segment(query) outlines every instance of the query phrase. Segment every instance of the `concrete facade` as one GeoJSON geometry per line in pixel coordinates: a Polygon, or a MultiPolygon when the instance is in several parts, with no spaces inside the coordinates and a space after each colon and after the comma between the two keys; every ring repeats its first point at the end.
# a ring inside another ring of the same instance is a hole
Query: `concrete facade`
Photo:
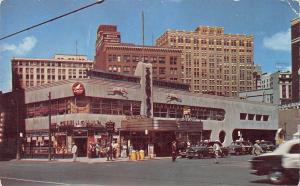
{"type": "MultiPolygon", "coordinates": [[[[247,133],[248,130],[252,130],[261,131],[263,137],[263,132],[270,131],[275,134],[278,127],[278,113],[275,105],[269,104],[265,104],[237,99],[218,96],[195,94],[188,91],[180,90],[179,89],[153,85],[152,92],[152,99],[153,104],[160,104],[170,107],[174,106],[194,108],[199,107],[203,108],[224,110],[224,118],[218,119],[213,119],[209,117],[201,120],[191,117],[192,121],[199,121],[203,122],[203,130],[211,131],[209,139],[214,140],[218,140],[221,131],[225,132],[225,136],[224,145],[229,145],[234,139],[234,131],[241,130],[242,136],[249,140],[253,140],[247,133]]],[[[141,104],[145,98],[143,94],[144,89],[140,82],[117,81],[112,79],[100,77],[100,78],[85,79],[67,80],[28,89],[25,92],[25,105],[43,102],[48,100],[48,93],[51,92],[52,98],[54,100],[74,97],[72,90],[73,83],[80,82],[85,86],[85,95],[83,99],[89,100],[92,98],[99,98],[126,101],[135,101],[141,104]],[[111,94],[111,91],[116,90],[116,86],[126,94],[111,94]]],[[[112,121],[116,123],[116,128],[121,128],[121,121],[127,117],[124,115],[95,114],[88,112],[84,113],[74,113],[66,113],[62,115],[52,115],[52,123],[60,123],[69,120],[90,121],[95,120],[103,124],[108,121],[112,121]]],[[[40,117],[26,118],[26,131],[43,130],[48,129],[48,117],[40,117]]],[[[165,117],[159,117],[153,116],[153,120],[165,120],[168,122],[177,121],[182,118],[173,118],[169,117],[169,110],[165,117]]],[[[144,107],[141,107],[140,113],[147,113],[144,107]]],[[[160,128],[154,127],[152,133],[160,128]]],[[[92,102],[87,103],[92,105],[92,102]]]]}

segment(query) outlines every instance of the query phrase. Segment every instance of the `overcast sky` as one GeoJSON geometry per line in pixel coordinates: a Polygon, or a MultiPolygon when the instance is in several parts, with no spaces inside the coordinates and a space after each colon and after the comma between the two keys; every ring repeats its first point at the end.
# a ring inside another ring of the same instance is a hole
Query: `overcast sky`
{"type": "MultiPolygon", "coordinates": [[[[122,42],[140,44],[142,43],[141,28],[141,13],[144,9],[145,21],[145,37],[147,45],[152,45],[152,42],[168,29],[183,30],[194,30],[198,25],[217,26],[224,27],[224,33],[254,35],[254,64],[261,64],[264,72],[273,72],[277,70],[278,64],[290,68],[291,59],[290,44],[290,21],[297,17],[292,8],[299,10],[295,0],[172,0],[105,0],[105,2],[94,6],[58,20],[4,40],[0,41],[0,91],[6,92],[11,90],[11,69],[10,60],[14,57],[43,58],[51,58],[56,54],[76,54],[76,40],[79,54],[87,55],[89,59],[94,59],[95,51],[96,30],[100,24],[110,24],[117,25],[121,35],[122,42]]],[[[0,0],[0,38],[28,27],[71,11],[94,2],[94,0],[0,0]]]]}

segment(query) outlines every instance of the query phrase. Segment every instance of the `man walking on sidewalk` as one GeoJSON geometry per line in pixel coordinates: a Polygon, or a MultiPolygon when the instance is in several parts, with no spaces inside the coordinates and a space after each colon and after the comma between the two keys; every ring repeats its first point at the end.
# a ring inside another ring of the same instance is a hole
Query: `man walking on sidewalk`
{"type": "Polygon", "coordinates": [[[172,144],[171,148],[172,152],[172,161],[175,162],[177,155],[177,146],[176,141],[173,141],[172,144]]]}
{"type": "Polygon", "coordinates": [[[75,162],[77,157],[77,152],[78,148],[74,142],[73,145],[71,152],[72,150],[73,158],[73,162],[75,162]]]}
{"type": "Polygon", "coordinates": [[[219,154],[221,150],[221,148],[219,144],[217,143],[220,141],[216,141],[213,146],[213,148],[215,156],[215,163],[218,164],[219,162],[218,157],[219,159],[219,154]]]}

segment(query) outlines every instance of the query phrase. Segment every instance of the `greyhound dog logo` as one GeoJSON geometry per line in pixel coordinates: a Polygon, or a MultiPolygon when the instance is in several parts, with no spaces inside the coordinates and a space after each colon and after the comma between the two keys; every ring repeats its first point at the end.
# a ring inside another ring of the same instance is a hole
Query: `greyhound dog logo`
{"type": "Polygon", "coordinates": [[[128,98],[127,95],[128,93],[125,88],[119,87],[113,87],[112,90],[108,91],[108,95],[118,95],[122,96],[126,98],[128,98]]]}
{"type": "Polygon", "coordinates": [[[167,97],[167,102],[175,101],[178,102],[182,102],[182,100],[178,95],[174,94],[168,94],[167,97]]]}

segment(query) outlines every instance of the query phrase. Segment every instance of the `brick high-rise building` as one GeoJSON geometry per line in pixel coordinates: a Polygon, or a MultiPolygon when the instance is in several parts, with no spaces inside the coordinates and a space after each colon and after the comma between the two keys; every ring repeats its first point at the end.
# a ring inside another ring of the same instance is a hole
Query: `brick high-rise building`
{"type": "Polygon", "coordinates": [[[87,57],[83,55],[72,55],[56,54],[53,59],[26,58],[13,58],[11,61],[12,65],[13,83],[13,89],[15,89],[17,85],[15,84],[18,83],[23,88],[33,87],[39,85],[56,81],[67,79],[83,78],[87,78],[86,71],[93,68],[93,61],[87,59],[87,57]]]}
{"type": "Polygon", "coordinates": [[[181,81],[181,60],[181,50],[168,47],[145,46],[141,46],[132,44],[121,43],[121,35],[117,30],[117,26],[111,25],[100,25],[98,29],[97,34],[95,64],[94,69],[104,70],[110,72],[124,73],[133,75],[135,71],[138,62],[143,61],[146,63],[151,63],[153,67],[153,78],[155,79],[171,81],[181,81]]]}
{"type": "Polygon", "coordinates": [[[300,94],[300,90],[299,86],[300,80],[299,82],[300,72],[300,18],[298,18],[291,21],[291,40],[292,60],[292,98],[293,102],[299,102],[300,94]]]}
{"type": "Polygon", "coordinates": [[[162,47],[168,47],[177,48],[182,50],[182,71],[183,75],[182,80],[185,83],[190,83],[192,92],[198,92],[229,96],[238,96],[239,91],[248,91],[254,89],[254,81],[253,74],[254,70],[253,53],[253,36],[233,34],[224,34],[224,28],[218,27],[200,26],[194,31],[188,31],[168,30],[156,40],[156,45],[162,47]]]}

